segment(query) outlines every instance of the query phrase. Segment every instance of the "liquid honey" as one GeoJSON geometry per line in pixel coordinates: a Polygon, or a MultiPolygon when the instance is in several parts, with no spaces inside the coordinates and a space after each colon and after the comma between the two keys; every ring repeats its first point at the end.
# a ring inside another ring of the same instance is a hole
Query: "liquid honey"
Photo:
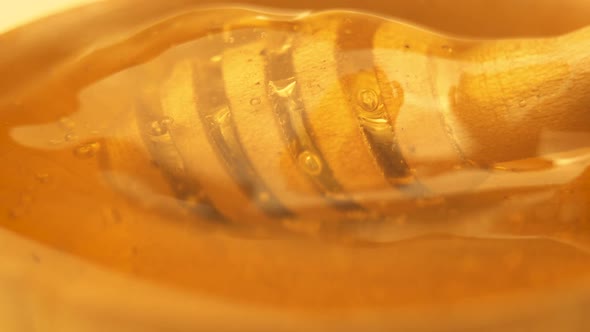
{"type": "MultiPolygon", "coordinates": [[[[179,290],[194,297],[206,296],[251,307],[314,315],[374,313],[440,313],[452,306],[467,315],[498,312],[510,302],[558,298],[574,289],[585,289],[590,281],[590,115],[590,34],[588,28],[549,37],[497,40],[454,37],[360,10],[296,11],[242,7],[162,6],[161,12],[146,12],[88,44],[82,39],[50,45],[43,56],[36,52],[47,45],[15,47],[1,59],[0,130],[0,228],[132,278],[179,290]]],[[[34,254],[37,264],[45,264],[42,255],[34,254]]],[[[19,31],[34,33],[34,24],[19,31]]],[[[17,39],[8,33],[7,43],[17,39]]]]}

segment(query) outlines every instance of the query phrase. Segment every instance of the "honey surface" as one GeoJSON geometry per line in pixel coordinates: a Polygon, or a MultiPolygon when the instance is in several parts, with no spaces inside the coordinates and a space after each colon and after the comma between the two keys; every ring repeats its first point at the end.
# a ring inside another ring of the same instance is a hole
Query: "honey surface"
{"type": "MultiPolygon", "coordinates": [[[[368,8],[381,16],[358,11],[314,11],[307,13],[232,7],[199,8],[178,3],[163,6],[158,16],[150,5],[122,24],[107,5],[95,8],[118,29],[98,21],[81,25],[73,40],[53,40],[38,23],[7,34],[2,43],[19,45],[0,55],[0,226],[25,237],[140,280],[147,280],[197,296],[205,295],[231,302],[318,314],[380,310],[442,310],[450,306],[497,308],[507,301],[561,294],[590,283],[590,120],[588,116],[590,73],[579,64],[590,63],[590,33],[554,37],[588,24],[582,18],[555,22],[552,30],[529,30],[516,18],[492,33],[493,25],[434,18],[418,4],[368,8]],[[398,15],[455,34],[463,32],[473,39],[458,39],[394,21],[388,15],[398,15]],[[512,33],[539,38],[499,42],[490,47],[473,37],[505,37],[512,33]],[[505,55],[515,54],[523,65],[502,64],[505,55]],[[28,44],[16,35],[38,37],[38,44],[28,44]],[[503,87],[481,86],[482,77],[503,87]],[[448,127],[439,121],[439,113],[445,114],[448,127]],[[84,34],[100,36],[89,43],[84,34]]],[[[73,12],[44,23],[59,31],[73,12]]],[[[486,7],[464,3],[464,10],[476,13],[486,7]]]]}

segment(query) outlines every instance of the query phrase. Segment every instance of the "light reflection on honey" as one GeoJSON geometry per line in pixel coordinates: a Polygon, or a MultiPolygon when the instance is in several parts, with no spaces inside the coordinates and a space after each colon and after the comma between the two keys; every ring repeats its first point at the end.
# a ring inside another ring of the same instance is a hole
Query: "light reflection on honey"
{"type": "MultiPolygon", "coordinates": [[[[222,7],[146,17],[141,28],[121,28],[125,38],[104,39],[45,70],[9,69],[10,61],[2,61],[3,70],[27,73],[33,78],[18,81],[0,97],[1,155],[0,227],[131,278],[178,290],[197,298],[204,296],[253,308],[271,308],[286,313],[322,315],[388,312],[432,313],[461,307],[491,315],[510,302],[564,294],[573,287],[586,287],[589,275],[590,123],[588,113],[590,46],[588,28],[559,37],[497,41],[457,39],[358,11],[286,12],[222,7]]],[[[34,66],[44,60],[24,57],[34,66]]],[[[442,19],[431,24],[439,28],[445,24],[442,19]]]]}

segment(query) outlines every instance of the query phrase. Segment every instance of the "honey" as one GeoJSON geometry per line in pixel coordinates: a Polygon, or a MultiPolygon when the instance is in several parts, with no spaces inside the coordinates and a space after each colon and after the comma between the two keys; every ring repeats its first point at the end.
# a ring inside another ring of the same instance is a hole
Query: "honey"
{"type": "MultiPolygon", "coordinates": [[[[373,329],[404,325],[400,316],[437,318],[442,323],[420,324],[425,332],[470,326],[469,317],[481,317],[484,328],[487,321],[518,315],[530,308],[558,303],[572,294],[584,295],[590,283],[590,47],[589,28],[532,38],[494,39],[461,38],[361,10],[322,10],[301,11],[247,7],[193,7],[178,2],[177,7],[162,4],[160,12],[148,10],[91,43],[56,41],[42,54],[44,36],[37,36],[39,45],[15,47],[0,62],[0,73],[21,73],[11,85],[10,74],[2,77],[0,99],[0,228],[114,273],[129,281],[180,291],[192,299],[211,298],[250,310],[270,308],[290,317],[338,318],[341,322],[362,316],[371,322],[357,327],[373,329]],[[460,324],[443,317],[446,313],[458,315],[460,324]]],[[[34,252],[34,264],[47,264],[43,255],[34,252]]],[[[199,326],[199,318],[195,318],[178,326],[199,326]]],[[[34,35],[34,24],[16,32],[34,35]]],[[[9,32],[3,43],[19,43],[9,32]]],[[[90,32],[94,22],[79,28],[90,32]]],[[[581,331],[589,322],[580,318],[581,331]]],[[[116,12],[102,14],[115,20],[116,12]]],[[[179,323],[168,317],[169,326],[179,323]]]]}

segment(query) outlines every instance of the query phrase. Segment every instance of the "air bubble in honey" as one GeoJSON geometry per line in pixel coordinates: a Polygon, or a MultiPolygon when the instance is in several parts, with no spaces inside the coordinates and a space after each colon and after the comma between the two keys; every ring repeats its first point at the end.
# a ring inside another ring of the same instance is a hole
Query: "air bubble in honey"
{"type": "Polygon", "coordinates": [[[317,175],[321,173],[322,169],[322,164],[319,158],[313,153],[309,151],[304,151],[299,155],[298,160],[300,167],[307,173],[311,175],[317,175]]]}
{"type": "Polygon", "coordinates": [[[261,101],[260,98],[256,97],[257,98],[253,98],[250,100],[250,104],[253,106],[255,106],[260,105],[261,101]]]}
{"type": "Polygon", "coordinates": [[[163,118],[163,119],[155,121],[152,122],[150,126],[150,135],[155,136],[161,136],[167,134],[169,130],[169,126],[174,122],[171,118],[163,118]]]}
{"type": "Polygon", "coordinates": [[[78,140],[78,136],[77,135],[72,133],[69,133],[65,135],[65,141],[69,141],[69,142],[78,140]]]}
{"type": "Polygon", "coordinates": [[[363,89],[365,90],[361,90],[358,94],[358,100],[360,104],[366,111],[371,112],[377,110],[378,106],[379,106],[380,100],[379,96],[374,90],[370,89],[363,89]]]}
{"type": "Polygon", "coordinates": [[[99,150],[100,148],[100,143],[96,142],[91,142],[89,143],[81,144],[74,149],[74,154],[77,158],[82,159],[86,159],[94,157],[99,150]]]}
{"type": "Polygon", "coordinates": [[[75,122],[70,119],[66,117],[59,119],[60,126],[65,130],[71,130],[75,128],[75,122]]]}

